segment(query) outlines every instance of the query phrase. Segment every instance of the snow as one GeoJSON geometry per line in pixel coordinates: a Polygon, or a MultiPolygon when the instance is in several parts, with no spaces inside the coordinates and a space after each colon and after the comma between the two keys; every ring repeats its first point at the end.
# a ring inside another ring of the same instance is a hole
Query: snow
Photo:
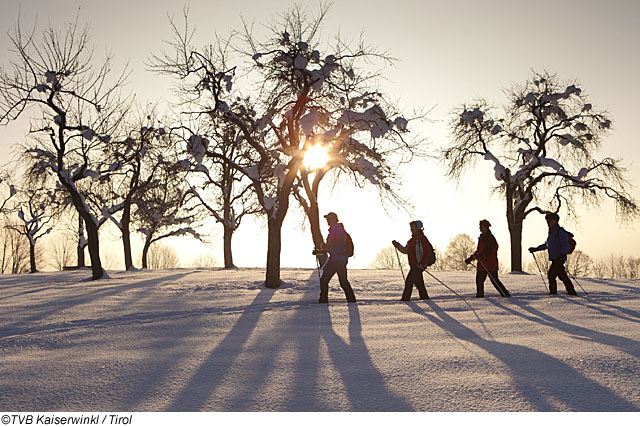
{"type": "Polygon", "coordinates": [[[505,168],[496,157],[491,152],[487,150],[487,151],[484,156],[484,159],[490,161],[494,162],[494,175],[496,180],[500,181],[504,180],[505,172],[505,168]]]}
{"type": "Polygon", "coordinates": [[[283,269],[281,289],[271,290],[263,287],[264,269],[206,270],[175,269],[155,271],[109,272],[110,278],[90,282],[88,270],[0,276],[0,405],[5,412],[31,411],[638,411],[640,407],[639,379],[640,373],[640,280],[578,278],[591,297],[569,297],[561,290],[559,296],[548,297],[538,275],[501,274],[501,279],[514,296],[503,300],[488,283],[484,299],[475,299],[473,272],[434,272],[437,277],[462,296],[463,300],[425,274],[430,301],[398,302],[403,288],[400,271],[352,270],[348,275],[359,302],[347,305],[335,278],[331,284],[329,305],[317,305],[319,289],[317,270],[283,269]]]}

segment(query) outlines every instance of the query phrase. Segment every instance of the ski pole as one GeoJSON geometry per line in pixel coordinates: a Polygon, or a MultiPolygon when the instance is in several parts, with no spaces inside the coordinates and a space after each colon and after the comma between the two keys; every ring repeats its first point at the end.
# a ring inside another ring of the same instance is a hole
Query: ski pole
{"type": "Polygon", "coordinates": [[[425,268],[425,270],[424,271],[437,281],[448,289],[456,295],[462,299],[466,302],[466,299],[460,295],[444,283],[436,277],[429,271],[425,268]]]}
{"type": "Polygon", "coordinates": [[[485,270],[487,272],[487,276],[488,276],[491,282],[501,295],[501,296],[505,297],[506,295],[503,294],[503,292],[498,285],[490,273],[486,266],[481,259],[477,259],[478,261],[485,270]]]}
{"type": "Polygon", "coordinates": [[[394,247],[396,254],[398,263],[401,270],[401,271],[403,278],[403,282],[406,282],[406,279],[403,271],[402,264],[400,260],[399,254],[397,248],[396,249],[394,245],[394,247]]]}
{"type": "Polygon", "coordinates": [[[538,269],[542,280],[546,290],[549,292],[549,290],[543,276],[542,271],[539,265],[536,257],[533,252],[530,252],[533,258],[538,269]]]}
{"type": "Polygon", "coordinates": [[[321,280],[320,269],[320,265],[318,257],[316,256],[317,270],[319,280],[321,280]]]}
{"type": "Polygon", "coordinates": [[[580,287],[587,297],[591,297],[590,296],[586,291],[580,284],[577,280],[576,277],[572,274],[570,274],[571,277],[579,287],[580,287]]]}

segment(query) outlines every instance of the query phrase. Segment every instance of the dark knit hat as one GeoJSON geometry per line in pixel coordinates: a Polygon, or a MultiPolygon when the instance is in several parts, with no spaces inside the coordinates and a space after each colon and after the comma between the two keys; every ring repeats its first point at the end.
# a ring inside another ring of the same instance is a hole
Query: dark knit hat
{"type": "Polygon", "coordinates": [[[559,221],[559,219],[560,219],[558,214],[556,213],[547,213],[545,216],[545,220],[554,219],[552,220],[559,221]]]}
{"type": "Polygon", "coordinates": [[[491,227],[491,225],[489,221],[485,219],[484,219],[479,222],[479,224],[482,226],[483,225],[487,227],[491,227]]]}

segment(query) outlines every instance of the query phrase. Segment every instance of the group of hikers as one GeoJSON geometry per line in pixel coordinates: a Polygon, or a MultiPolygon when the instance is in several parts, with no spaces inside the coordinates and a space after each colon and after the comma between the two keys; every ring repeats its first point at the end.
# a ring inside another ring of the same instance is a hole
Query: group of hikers
{"type": "MultiPolygon", "coordinates": [[[[344,291],[348,302],[356,302],[356,298],[347,276],[347,268],[348,258],[353,255],[353,244],[350,237],[334,212],[330,212],[324,216],[329,226],[329,232],[324,247],[314,249],[312,254],[317,256],[328,255],[320,280],[320,294],[319,303],[328,303],[328,292],[330,279],[337,273],[340,285],[344,291]]],[[[435,262],[435,251],[425,235],[422,222],[417,220],[409,222],[411,237],[404,246],[395,240],[391,241],[397,251],[407,255],[410,269],[405,279],[405,286],[400,301],[409,301],[414,287],[418,290],[419,300],[429,299],[423,276],[424,270],[435,262]]],[[[563,282],[569,295],[577,295],[573,285],[567,274],[564,265],[570,250],[570,234],[559,225],[559,215],[555,213],[546,213],[545,219],[550,229],[545,243],[528,249],[531,253],[546,250],[551,264],[548,271],[549,295],[557,295],[557,277],[563,282]]],[[[467,265],[476,260],[476,298],[484,298],[484,284],[488,275],[491,282],[502,297],[510,297],[510,293],[498,277],[498,244],[490,229],[491,225],[488,220],[484,219],[479,222],[480,233],[476,251],[464,260],[467,265]]]]}

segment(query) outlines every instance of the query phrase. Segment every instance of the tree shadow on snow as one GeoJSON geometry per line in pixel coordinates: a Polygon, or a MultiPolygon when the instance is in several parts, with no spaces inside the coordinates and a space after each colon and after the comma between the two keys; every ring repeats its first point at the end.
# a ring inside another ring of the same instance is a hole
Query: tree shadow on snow
{"type": "Polygon", "coordinates": [[[486,339],[453,318],[431,301],[426,302],[436,315],[429,314],[420,306],[412,304],[412,309],[457,338],[478,346],[502,362],[512,379],[514,386],[536,411],[558,411],[557,407],[552,405],[552,401],[559,401],[569,409],[575,411],[638,411],[638,407],[623,399],[607,388],[585,377],[570,366],[559,360],[540,351],[520,345],[500,342],[486,339]]]}

